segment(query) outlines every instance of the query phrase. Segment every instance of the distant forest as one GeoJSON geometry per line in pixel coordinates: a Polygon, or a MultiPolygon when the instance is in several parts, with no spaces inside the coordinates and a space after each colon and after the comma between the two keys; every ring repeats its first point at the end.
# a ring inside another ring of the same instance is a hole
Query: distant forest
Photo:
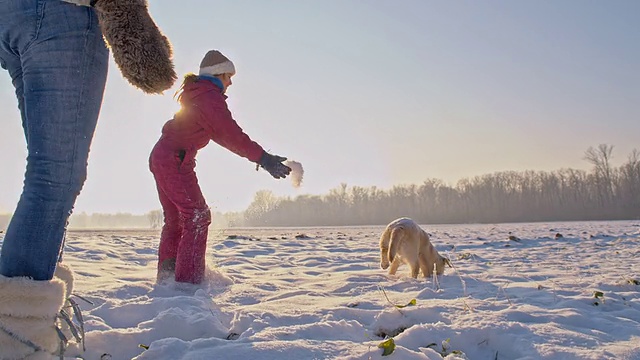
{"type": "MultiPolygon", "coordinates": [[[[640,152],[634,149],[620,168],[611,166],[613,146],[603,144],[596,147],[589,147],[583,157],[593,166],[590,171],[566,169],[548,172],[542,171],[513,171],[499,172],[460,180],[455,186],[448,185],[437,179],[428,179],[421,184],[398,185],[388,189],[342,185],[323,195],[301,195],[294,198],[275,196],[272,192],[265,190],[258,191],[249,207],[243,212],[213,214],[213,228],[227,227],[383,225],[400,216],[412,217],[421,224],[479,223],[600,220],[623,220],[640,219],[640,152]]],[[[75,214],[71,216],[69,228],[159,228],[162,224],[162,214],[160,210],[155,210],[143,215],[121,214],[75,214]]],[[[0,228],[4,229],[11,215],[0,215],[0,228]]]]}
{"type": "Polygon", "coordinates": [[[422,224],[520,222],[640,219],[640,151],[633,150],[624,164],[616,168],[611,165],[613,146],[602,144],[597,147],[589,147],[583,157],[593,166],[591,171],[564,169],[550,172],[538,171],[509,171],[462,179],[454,186],[450,186],[437,179],[429,179],[418,185],[399,185],[387,190],[370,187],[349,186],[345,183],[323,195],[304,195],[293,198],[275,196],[269,191],[259,191],[243,216],[244,226],[383,225],[400,216],[411,217],[422,224]]]}

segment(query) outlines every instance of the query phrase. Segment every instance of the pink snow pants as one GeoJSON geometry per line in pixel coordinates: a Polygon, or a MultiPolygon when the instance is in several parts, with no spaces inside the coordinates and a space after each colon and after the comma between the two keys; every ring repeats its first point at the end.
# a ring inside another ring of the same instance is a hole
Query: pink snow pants
{"type": "Polygon", "coordinates": [[[175,263],[175,281],[196,284],[202,282],[205,272],[205,256],[208,232],[208,228],[211,222],[211,213],[199,186],[195,171],[195,163],[194,154],[182,153],[184,159],[180,158],[180,152],[163,148],[159,143],[152,152],[150,158],[150,169],[154,176],[160,201],[163,209],[164,223],[161,233],[158,255],[158,271],[171,271],[175,263]]]}

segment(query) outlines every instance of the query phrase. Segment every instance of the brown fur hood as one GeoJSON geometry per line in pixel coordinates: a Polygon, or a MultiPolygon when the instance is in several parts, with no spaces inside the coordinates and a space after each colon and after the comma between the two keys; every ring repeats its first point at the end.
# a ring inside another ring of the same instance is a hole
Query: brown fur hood
{"type": "Polygon", "coordinates": [[[168,38],[164,36],[149,14],[147,0],[98,0],[95,4],[104,37],[118,67],[122,75],[129,83],[147,93],[158,94],[170,88],[177,78],[174,68],[172,47],[168,38]]]}

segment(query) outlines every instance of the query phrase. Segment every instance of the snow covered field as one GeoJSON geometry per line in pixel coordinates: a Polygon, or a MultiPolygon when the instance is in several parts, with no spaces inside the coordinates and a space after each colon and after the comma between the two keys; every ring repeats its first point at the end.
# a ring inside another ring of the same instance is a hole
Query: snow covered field
{"type": "Polygon", "coordinates": [[[155,285],[155,257],[158,240],[158,231],[69,231],[65,259],[76,271],[76,293],[94,302],[93,306],[79,300],[86,319],[87,347],[84,359],[190,360],[201,359],[443,359],[630,359],[640,359],[640,221],[594,222],[423,226],[442,255],[449,256],[453,265],[439,279],[410,278],[405,265],[392,277],[379,268],[378,236],[384,227],[212,229],[209,239],[210,274],[207,283],[201,286],[179,286],[174,283],[155,285]],[[391,335],[396,349],[386,357],[378,345],[391,335]]]}

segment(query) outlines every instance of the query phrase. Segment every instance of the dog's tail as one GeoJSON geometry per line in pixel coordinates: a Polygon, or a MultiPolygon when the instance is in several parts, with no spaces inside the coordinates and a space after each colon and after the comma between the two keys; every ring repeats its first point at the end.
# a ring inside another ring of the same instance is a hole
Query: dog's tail
{"type": "Polygon", "coordinates": [[[388,259],[390,263],[393,262],[399,248],[404,237],[404,227],[396,227],[391,231],[389,247],[388,254],[388,259]]]}

